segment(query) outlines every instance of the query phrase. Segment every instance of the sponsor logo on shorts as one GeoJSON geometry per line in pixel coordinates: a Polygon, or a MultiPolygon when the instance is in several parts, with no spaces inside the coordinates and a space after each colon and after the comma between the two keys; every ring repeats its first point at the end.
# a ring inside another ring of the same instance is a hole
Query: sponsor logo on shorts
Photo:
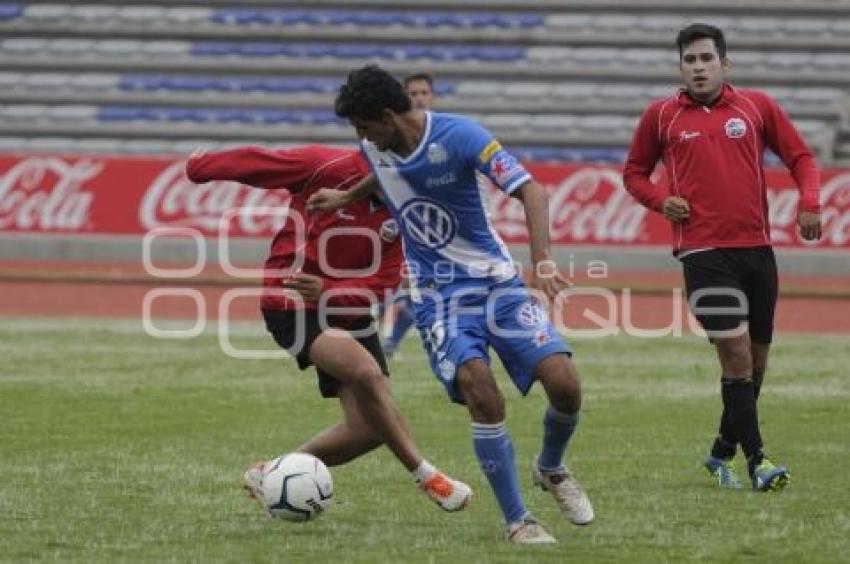
{"type": "Polygon", "coordinates": [[[536,302],[528,301],[519,308],[516,317],[518,322],[522,325],[528,327],[536,327],[547,321],[547,314],[536,302]]]}

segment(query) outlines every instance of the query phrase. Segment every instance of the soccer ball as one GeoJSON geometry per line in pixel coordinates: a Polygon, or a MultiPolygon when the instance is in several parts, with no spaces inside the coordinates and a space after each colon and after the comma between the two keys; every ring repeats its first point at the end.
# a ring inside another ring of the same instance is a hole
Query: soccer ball
{"type": "Polygon", "coordinates": [[[292,453],[275,458],[264,465],[261,488],[262,500],[271,516],[291,521],[305,521],[313,519],[322,514],[332,503],[333,488],[331,476],[325,464],[314,456],[303,453],[292,453]]]}

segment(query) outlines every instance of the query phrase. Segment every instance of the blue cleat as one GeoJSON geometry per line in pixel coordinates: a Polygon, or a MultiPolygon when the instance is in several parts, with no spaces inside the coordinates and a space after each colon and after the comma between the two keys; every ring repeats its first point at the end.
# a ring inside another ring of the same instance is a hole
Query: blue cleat
{"type": "Polygon", "coordinates": [[[704,463],[705,467],[717,483],[719,487],[729,489],[743,489],[743,484],[737,474],[733,463],[731,459],[720,459],[709,456],[704,463]]]}
{"type": "Polygon", "coordinates": [[[776,466],[765,457],[760,464],[754,469],[752,477],[752,485],[754,490],[766,492],[771,491],[778,491],[784,489],[790,481],[790,472],[785,466],[776,466]]]}

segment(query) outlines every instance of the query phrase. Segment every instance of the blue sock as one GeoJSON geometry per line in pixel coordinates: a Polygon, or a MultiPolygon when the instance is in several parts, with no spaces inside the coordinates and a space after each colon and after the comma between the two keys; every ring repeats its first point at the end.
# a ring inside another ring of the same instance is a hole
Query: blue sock
{"type": "Polygon", "coordinates": [[[559,412],[550,405],[546,410],[543,420],[544,431],[542,448],[538,460],[538,467],[542,470],[557,470],[564,467],[563,459],[570,439],[577,425],[579,417],[578,412],[571,414],[559,412]]]}
{"type": "Polygon", "coordinates": [[[386,352],[394,353],[407,332],[414,322],[414,316],[409,298],[402,298],[397,302],[396,311],[396,315],[390,336],[385,345],[386,352]]]}
{"type": "Polygon", "coordinates": [[[503,422],[495,424],[472,423],[475,451],[482,469],[489,482],[507,523],[513,523],[521,520],[529,514],[525,506],[520,492],[520,488],[515,465],[513,445],[503,422]]]}

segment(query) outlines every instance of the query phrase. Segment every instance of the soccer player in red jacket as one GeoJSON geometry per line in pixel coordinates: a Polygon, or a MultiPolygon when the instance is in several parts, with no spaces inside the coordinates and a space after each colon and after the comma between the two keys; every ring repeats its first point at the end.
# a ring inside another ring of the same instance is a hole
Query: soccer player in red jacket
{"type": "MultiPolygon", "coordinates": [[[[358,151],[314,145],[276,151],[253,147],[197,154],[190,158],[185,169],[190,180],[199,183],[215,180],[229,180],[264,189],[287,189],[290,193],[289,216],[274,238],[265,266],[261,308],[268,329],[276,342],[294,356],[301,370],[315,364],[322,397],[339,397],[345,421],[322,431],[295,450],[316,456],[329,466],[343,464],[385,443],[405,466],[426,494],[446,511],[462,510],[471,496],[470,487],[439,472],[421,456],[389,392],[386,363],[368,307],[399,283],[402,261],[401,242],[394,221],[380,201],[361,201],[331,213],[306,213],[306,199],[320,187],[350,188],[369,174],[369,167],[358,151]],[[293,216],[302,217],[304,228],[298,228],[293,216]],[[362,275],[342,277],[358,270],[362,275]],[[364,312],[358,315],[350,312],[357,308],[364,312]]],[[[245,486],[254,495],[262,478],[262,463],[245,472],[245,486]]]]}
{"type": "Polygon", "coordinates": [[[738,443],[743,448],[753,489],[764,491],[782,489],[791,477],[786,467],[774,465],[764,456],[756,406],[766,367],[777,296],[777,268],[771,245],[763,154],[766,147],[780,157],[790,171],[800,191],[798,222],[804,240],[820,239],[819,172],[814,157],[784,111],[762,91],[736,89],[724,81],[729,68],[723,31],[707,24],[693,24],[680,31],[677,38],[681,74],[685,87],[669,98],[653,102],[645,111],[635,133],[624,170],[624,182],[628,191],[647,208],[663,214],[672,224],[674,253],[682,263],[689,306],[715,345],[721,366],[722,411],[719,434],[704,465],[722,487],[743,487],[731,464],[738,443]],[[659,160],[663,161],[670,181],[666,192],[649,180],[659,160]]]}

